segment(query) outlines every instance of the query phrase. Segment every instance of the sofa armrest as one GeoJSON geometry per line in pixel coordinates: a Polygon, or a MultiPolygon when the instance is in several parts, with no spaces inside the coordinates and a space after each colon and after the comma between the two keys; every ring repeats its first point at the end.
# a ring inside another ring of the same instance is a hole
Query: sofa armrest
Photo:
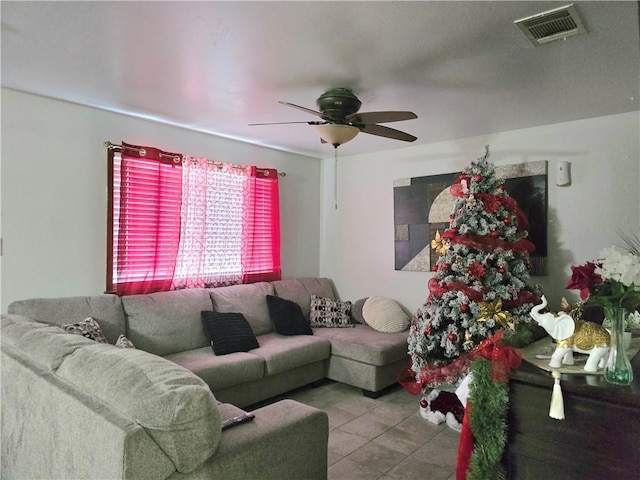
{"type": "Polygon", "coordinates": [[[0,444],[2,478],[111,479],[164,479],[176,470],[174,465],[141,426],[115,409],[70,384],[32,361],[17,350],[3,336],[2,340],[1,397],[2,409],[1,422],[2,440],[0,444]]]}
{"type": "Polygon", "coordinates": [[[292,400],[282,400],[273,404],[254,410],[255,419],[224,431],[218,447],[214,455],[194,471],[189,474],[174,473],[170,479],[211,479],[242,480],[259,478],[263,480],[281,480],[286,479],[323,480],[327,478],[328,417],[325,412],[292,400]]]}

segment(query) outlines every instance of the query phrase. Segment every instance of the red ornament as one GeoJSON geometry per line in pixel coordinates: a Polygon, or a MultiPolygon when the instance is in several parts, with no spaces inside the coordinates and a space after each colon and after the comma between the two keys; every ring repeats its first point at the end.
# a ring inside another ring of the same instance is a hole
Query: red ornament
{"type": "Polygon", "coordinates": [[[468,312],[469,308],[470,307],[466,304],[462,304],[460,307],[461,312],[465,313],[468,312]]]}
{"type": "Polygon", "coordinates": [[[505,219],[503,220],[506,225],[509,225],[511,222],[510,218],[506,217],[507,218],[503,218],[505,219]]]}
{"type": "Polygon", "coordinates": [[[432,270],[433,272],[437,272],[438,271],[438,267],[439,266],[436,265],[432,266],[432,270]]]}
{"type": "Polygon", "coordinates": [[[490,234],[492,236],[490,237],[497,238],[499,236],[499,232],[496,230],[492,230],[490,234]]]}
{"type": "Polygon", "coordinates": [[[506,186],[505,188],[505,184],[501,184],[497,187],[501,190],[505,190],[506,186]]]}
{"type": "Polygon", "coordinates": [[[425,335],[429,335],[430,333],[430,326],[426,326],[428,327],[425,327],[424,332],[425,335]]]}
{"type": "Polygon", "coordinates": [[[425,398],[421,399],[419,403],[421,408],[426,409],[428,407],[428,403],[425,398]]]}
{"type": "Polygon", "coordinates": [[[498,267],[498,272],[502,274],[504,274],[506,272],[506,268],[502,265],[498,267]]]}
{"type": "Polygon", "coordinates": [[[480,174],[476,174],[474,177],[475,182],[480,182],[482,180],[482,176],[480,174]]]}
{"type": "Polygon", "coordinates": [[[455,333],[451,333],[448,335],[448,339],[452,342],[455,342],[457,338],[457,337],[455,333]]]}
{"type": "Polygon", "coordinates": [[[444,263],[442,266],[443,269],[446,270],[450,269],[450,264],[448,263],[444,263]]]}

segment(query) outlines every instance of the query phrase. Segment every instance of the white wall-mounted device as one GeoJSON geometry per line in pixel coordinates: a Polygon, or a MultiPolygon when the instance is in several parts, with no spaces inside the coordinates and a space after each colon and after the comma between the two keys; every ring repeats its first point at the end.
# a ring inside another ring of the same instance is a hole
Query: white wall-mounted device
{"type": "Polygon", "coordinates": [[[570,163],[566,161],[560,161],[557,165],[557,180],[556,184],[559,186],[567,186],[571,184],[570,175],[570,163]]]}

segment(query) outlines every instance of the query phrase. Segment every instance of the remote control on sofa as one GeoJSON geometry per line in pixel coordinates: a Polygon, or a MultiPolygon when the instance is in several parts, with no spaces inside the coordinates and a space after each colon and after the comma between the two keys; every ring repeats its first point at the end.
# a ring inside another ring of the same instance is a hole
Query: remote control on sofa
{"type": "Polygon", "coordinates": [[[253,420],[255,416],[252,412],[248,412],[243,414],[230,418],[221,422],[222,430],[253,420]]]}

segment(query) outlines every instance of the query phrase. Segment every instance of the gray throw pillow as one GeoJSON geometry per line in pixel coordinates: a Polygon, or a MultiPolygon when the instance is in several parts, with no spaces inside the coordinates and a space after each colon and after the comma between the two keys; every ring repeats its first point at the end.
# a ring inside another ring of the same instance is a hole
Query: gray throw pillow
{"type": "Polygon", "coordinates": [[[362,312],[364,304],[368,298],[367,296],[356,301],[352,304],[350,313],[352,321],[355,323],[366,324],[366,322],[363,316],[362,312]]]}

